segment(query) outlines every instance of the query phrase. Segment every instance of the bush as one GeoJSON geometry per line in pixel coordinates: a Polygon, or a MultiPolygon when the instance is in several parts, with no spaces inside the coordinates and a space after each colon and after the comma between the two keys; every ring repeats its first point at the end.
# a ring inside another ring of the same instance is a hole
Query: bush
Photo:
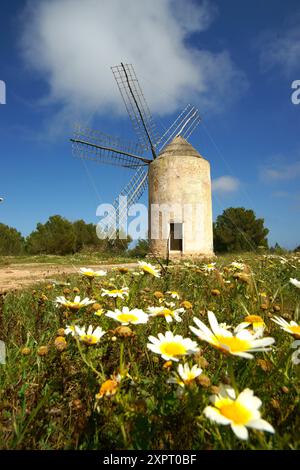
{"type": "Polygon", "coordinates": [[[63,255],[76,252],[76,234],[72,223],[58,215],[55,215],[50,217],[48,221],[44,224],[37,224],[37,230],[31,233],[27,240],[26,246],[27,250],[30,254],[48,254],[63,255]]]}
{"type": "Polygon", "coordinates": [[[149,241],[144,239],[140,239],[136,245],[133,249],[129,250],[129,254],[130,256],[144,258],[149,252],[149,241]]]}
{"type": "Polygon", "coordinates": [[[24,239],[20,233],[14,228],[8,226],[4,224],[0,223],[0,255],[21,255],[24,250],[24,239]]]}
{"type": "Polygon", "coordinates": [[[214,248],[216,252],[243,252],[251,250],[255,250],[259,247],[268,247],[267,236],[269,230],[264,227],[264,219],[257,219],[253,210],[247,210],[242,207],[240,208],[229,208],[223,211],[223,214],[218,216],[214,225],[214,248]]]}

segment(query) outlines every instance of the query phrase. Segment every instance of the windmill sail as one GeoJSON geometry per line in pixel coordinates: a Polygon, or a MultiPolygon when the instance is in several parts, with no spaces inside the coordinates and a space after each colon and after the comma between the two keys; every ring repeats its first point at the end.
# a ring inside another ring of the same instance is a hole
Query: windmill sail
{"type": "Polygon", "coordinates": [[[144,158],[139,155],[136,155],[137,152],[141,153],[141,149],[139,145],[125,144],[120,140],[101,132],[84,127],[77,126],[75,129],[75,134],[73,139],[71,139],[72,145],[73,155],[80,158],[95,161],[99,163],[107,164],[129,168],[135,168],[147,165],[151,160],[144,158]]]}
{"type": "Polygon", "coordinates": [[[128,209],[140,199],[147,187],[148,183],[148,169],[139,167],[129,182],[114,201],[113,206],[115,210],[115,214],[112,215],[111,220],[106,221],[108,238],[112,239],[116,235],[112,227],[115,227],[115,215],[117,220],[117,225],[119,228],[123,226],[127,219],[128,209]],[[126,198],[126,204],[120,204],[121,199],[120,197],[126,198]]]}
{"type": "Polygon", "coordinates": [[[190,136],[199,123],[200,123],[201,119],[198,109],[193,106],[189,104],[186,107],[176,119],[166,132],[162,136],[158,142],[160,152],[175,136],[179,135],[186,139],[190,136]]]}
{"type": "Polygon", "coordinates": [[[145,150],[150,149],[154,158],[156,158],[155,147],[159,139],[158,131],[155,124],[146,101],[136,76],[133,66],[130,64],[122,64],[111,68],[113,73],[126,108],[140,143],[145,150]]]}

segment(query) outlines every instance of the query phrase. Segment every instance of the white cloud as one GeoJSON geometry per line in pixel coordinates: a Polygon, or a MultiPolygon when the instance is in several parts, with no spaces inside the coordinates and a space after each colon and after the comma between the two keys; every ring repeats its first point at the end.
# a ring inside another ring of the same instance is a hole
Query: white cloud
{"type": "Polygon", "coordinates": [[[46,103],[59,104],[58,116],[61,122],[72,120],[81,114],[91,118],[94,114],[123,113],[123,104],[109,67],[123,61],[134,65],[151,110],[162,115],[171,113],[190,101],[196,102],[203,110],[219,110],[247,87],[247,80],[231,59],[228,51],[213,52],[193,48],[189,41],[193,33],[202,32],[209,27],[216,15],[216,9],[210,1],[174,0],[43,0],[30,1],[22,17],[23,31],[21,45],[22,54],[27,66],[42,76],[49,84],[49,94],[46,98],[46,103]]]}
{"type": "Polygon", "coordinates": [[[225,194],[232,193],[236,192],[239,188],[240,187],[240,183],[238,179],[234,177],[230,176],[222,176],[218,178],[217,178],[212,181],[212,188],[213,192],[221,194],[225,194]]]}
{"type": "Polygon", "coordinates": [[[297,25],[284,28],[279,32],[278,31],[274,32],[269,31],[265,33],[259,38],[260,60],[263,71],[267,71],[275,66],[280,66],[286,75],[299,71],[300,63],[300,31],[298,23],[297,25]]]}
{"type": "Polygon", "coordinates": [[[267,182],[286,181],[294,179],[300,176],[300,160],[293,163],[281,164],[275,163],[269,166],[263,168],[260,173],[260,176],[263,181],[267,182]]]}

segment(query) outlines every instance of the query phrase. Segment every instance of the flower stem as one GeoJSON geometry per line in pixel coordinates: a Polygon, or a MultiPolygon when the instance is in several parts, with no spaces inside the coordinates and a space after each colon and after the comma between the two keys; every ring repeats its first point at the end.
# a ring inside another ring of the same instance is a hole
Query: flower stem
{"type": "Polygon", "coordinates": [[[97,376],[102,378],[102,374],[96,370],[92,364],[88,361],[87,360],[84,355],[82,351],[82,349],[80,343],[78,339],[75,334],[75,336],[74,336],[76,341],[78,350],[82,360],[97,376]]]}
{"type": "Polygon", "coordinates": [[[235,391],[237,397],[238,393],[238,388],[236,382],[234,371],[233,363],[233,359],[231,358],[229,358],[228,365],[228,369],[231,385],[235,391]]]}

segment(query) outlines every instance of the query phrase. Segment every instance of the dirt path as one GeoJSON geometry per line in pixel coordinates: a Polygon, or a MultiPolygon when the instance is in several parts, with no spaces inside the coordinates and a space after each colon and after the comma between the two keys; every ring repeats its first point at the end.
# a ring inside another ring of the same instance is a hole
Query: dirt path
{"type": "MultiPolygon", "coordinates": [[[[0,267],[0,294],[6,293],[7,291],[19,289],[38,282],[43,282],[49,279],[57,279],[57,276],[64,274],[75,274],[79,272],[79,267],[67,265],[39,264],[11,264],[13,265],[0,267]]],[[[112,264],[93,266],[88,266],[94,269],[110,270],[115,267],[123,267],[134,268],[138,266],[138,263],[122,263],[120,264],[112,264]]]]}

